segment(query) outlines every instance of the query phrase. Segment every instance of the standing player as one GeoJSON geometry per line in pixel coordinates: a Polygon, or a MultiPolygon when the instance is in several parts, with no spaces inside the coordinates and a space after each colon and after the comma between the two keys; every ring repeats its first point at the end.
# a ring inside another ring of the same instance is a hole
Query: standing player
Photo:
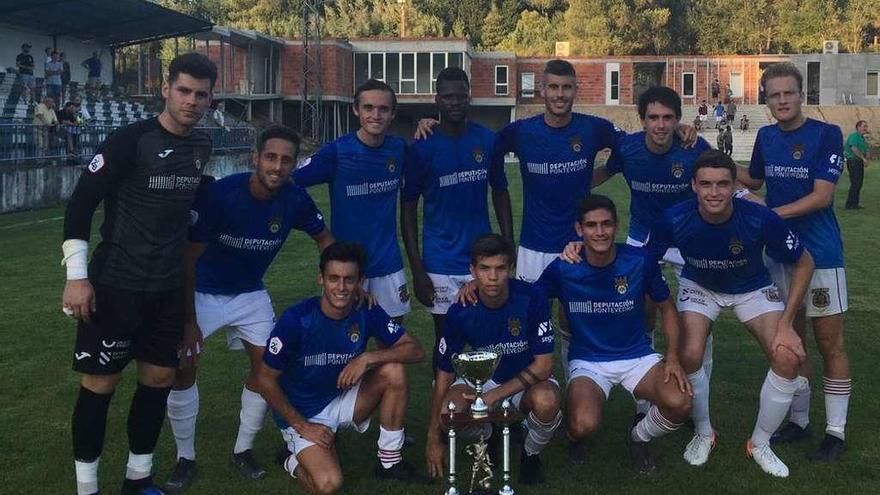
{"type": "Polygon", "coordinates": [[[211,149],[210,137],[193,129],[210,105],[217,73],[215,65],[204,55],[190,53],[175,58],[170,64],[168,77],[161,88],[166,107],[158,117],[124,127],[107,138],[80,178],[66,210],[63,248],[68,277],[63,296],[63,309],[79,321],[74,354],[74,370],[82,374],[81,385],[71,421],[78,495],[98,493],[98,465],[104,441],[108,407],[123,369],[133,359],[137,361],[138,383],[128,417],[129,458],[122,494],[136,494],[152,486],[152,455],[165,417],[166,403],[178,363],[178,347],[183,335],[185,318],[182,265],[190,209],[211,149]],[[101,230],[102,238],[87,269],[88,242],[93,212],[103,200],[105,217],[101,230]]]}
{"type": "Polygon", "coordinates": [[[353,111],[360,121],[360,130],[344,136],[324,146],[295,170],[293,176],[295,182],[304,187],[325,183],[329,185],[331,209],[331,230],[336,239],[359,243],[366,249],[368,262],[363,290],[370,292],[378,304],[394,318],[399,318],[410,311],[409,294],[397,239],[397,204],[406,148],[405,140],[386,134],[395,116],[397,101],[393,89],[383,82],[371,79],[356,89],[353,111]]]}
{"type": "MultiPolygon", "coordinates": [[[[817,346],[824,362],[823,376],[826,417],[825,435],[817,451],[810,454],[812,460],[827,462],[837,461],[844,451],[845,427],[851,388],[848,358],[844,348],[843,315],[848,306],[842,239],[833,208],[834,189],[842,171],[843,141],[841,130],[836,126],[807,118],[801,111],[804,96],[802,75],[794,65],[779,62],[766,69],[761,80],[768,107],[778,124],[760,128],[748,171],[740,169],[739,180],[752,189],[759,189],[766,180],[766,202],[799,235],[814,258],[816,267],[809,285],[809,296],[806,300],[806,316],[811,318],[817,346]]],[[[805,378],[795,394],[790,421],[781,431],[776,440],[784,442],[808,437],[810,386],[805,378]]],[[[768,266],[774,280],[784,295],[793,290],[791,269],[772,261],[768,266]]],[[[805,337],[806,322],[802,311],[795,321],[800,336],[805,337]]],[[[806,360],[801,364],[800,375],[807,378],[811,374],[806,360]]]]}
{"type": "Polygon", "coordinates": [[[318,280],[323,294],[298,303],[285,311],[272,331],[264,356],[265,366],[259,367],[258,382],[262,395],[273,409],[276,422],[291,453],[284,462],[285,469],[311,493],[327,494],[337,492],[342,486],[343,478],[335,446],[335,434],[339,427],[352,428],[362,433],[368,429],[373,411],[379,410],[378,463],[375,468],[376,478],[427,484],[432,481],[401,458],[404,436],[403,423],[408,400],[408,381],[403,364],[419,362],[424,358],[424,352],[418,341],[411,336],[380,307],[354,307],[366,264],[365,252],[355,244],[337,241],[322,252],[318,280]],[[367,344],[371,337],[377,340],[377,350],[367,351],[367,344]]]}
{"type": "Polygon", "coordinates": [[[760,392],[760,404],[756,424],[745,450],[766,473],[779,477],[788,477],[789,469],[770,448],[770,436],[782,422],[798,385],[797,365],[804,357],[803,347],[792,326],[813,270],[812,258],[782,219],[767,207],[734,197],[737,168],[731,158],[718,150],[708,150],[696,162],[692,186],[698,198],[683,202],[666,211],[662,222],[658,224],[650,249],[661,254],[670,245],[677,246],[686,262],[680,279],[678,305],[684,330],[682,346],[682,361],[694,391],[693,419],[696,433],[684,452],[684,458],[690,465],[704,465],[714,445],[716,436],[709,418],[709,380],[701,366],[706,338],[710,327],[723,308],[730,307],[758,342],[769,360],[771,368],[767,374],[760,392]],[[791,289],[784,303],[763,262],[765,247],[768,256],[780,262],[794,265],[791,289]]]}
{"type": "Polygon", "coordinates": [[[449,67],[437,75],[437,93],[435,100],[441,115],[439,130],[426,139],[415,142],[409,150],[405,167],[401,217],[402,235],[413,276],[414,291],[417,299],[429,309],[433,316],[436,348],[445,315],[462,285],[473,278],[470,272],[470,247],[478,236],[491,232],[487,201],[488,186],[492,186],[492,201],[502,235],[512,243],[512,211],[503,160],[492,161],[495,138],[494,132],[468,120],[470,91],[468,76],[462,69],[449,67]],[[423,255],[419,251],[418,218],[418,199],[424,195],[423,255]]]}
{"type": "Polygon", "coordinates": [[[509,397],[513,405],[526,414],[528,431],[520,458],[520,483],[537,484],[544,481],[539,455],[550,440],[561,421],[559,385],[552,377],[554,339],[547,296],[538,288],[517,280],[509,281],[509,274],[514,254],[511,242],[496,234],[489,234],[477,238],[471,250],[471,271],[476,283],[479,302],[474,305],[453,304],[449,309],[437,350],[439,360],[433,395],[426,450],[429,472],[436,478],[442,477],[445,456],[441,438],[440,418],[450,400],[455,402],[458,411],[466,411],[470,404],[464,400],[463,394],[473,394],[473,388],[462,379],[456,380],[451,358],[469,345],[473,350],[493,350],[501,348],[502,357],[491,379],[484,386],[484,400],[490,408],[509,397]]]}
{"type": "Polygon", "coordinates": [[[583,463],[586,458],[582,441],[598,431],[604,404],[613,386],[621,385],[637,398],[652,402],[649,412],[634,425],[626,438],[633,466],[642,474],[651,474],[657,469],[648,447],[650,440],[678,429],[691,411],[690,386],[678,361],[679,324],[677,314],[658,264],[641,249],[614,242],[618,224],[615,204],[606,196],[592,195],[581,201],[574,227],[583,242],[583,259],[572,265],[558,258],[548,266],[536,284],[561,301],[572,331],[568,365],[569,369],[566,410],[568,433],[570,437],[569,456],[573,462],[583,463]],[[648,296],[660,307],[668,348],[665,358],[654,352],[645,329],[644,303],[648,296]]]}
{"type": "Polygon", "coordinates": [[[185,254],[186,324],[181,353],[184,358],[168,400],[168,415],[177,446],[177,464],[170,478],[163,487],[167,492],[180,493],[194,481],[196,475],[195,452],[195,433],[199,404],[196,361],[203,340],[224,326],[232,327],[226,337],[230,348],[246,349],[252,368],[241,393],[240,427],[233,451],[233,463],[247,479],[261,479],[266,473],[252,455],[253,440],[262,426],[267,407],[256,387],[256,376],[275,317],[270,298],[263,284],[263,276],[293,228],[311,235],[320,251],[332,242],[332,237],[325,227],[322,216],[306,192],[290,182],[290,175],[295,165],[301,139],[293,130],[283,126],[270,126],[259,134],[253,159],[255,170],[251,173],[234,174],[204,187],[199,191],[192,213],[192,225],[185,254]]]}

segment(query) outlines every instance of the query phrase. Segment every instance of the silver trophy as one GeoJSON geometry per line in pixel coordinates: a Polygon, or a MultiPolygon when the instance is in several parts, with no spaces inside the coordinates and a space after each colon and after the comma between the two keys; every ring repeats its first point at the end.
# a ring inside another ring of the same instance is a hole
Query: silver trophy
{"type": "Polygon", "coordinates": [[[452,363],[457,375],[461,377],[474,386],[475,390],[475,399],[471,407],[471,416],[475,419],[486,418],[488,414],[488,407],[483,399],[483,385],[492,377],[501,357],[501,353],[494,351],[471,351],[457,354],[452,357],[452,363]]]}

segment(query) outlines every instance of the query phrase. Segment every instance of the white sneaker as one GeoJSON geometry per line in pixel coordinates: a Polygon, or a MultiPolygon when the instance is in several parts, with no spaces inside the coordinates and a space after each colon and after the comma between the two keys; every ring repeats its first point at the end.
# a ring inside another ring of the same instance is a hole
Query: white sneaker
{"type": "Polygon", "coordinates": [[[776,455],[771,449],[769,443],[761,446],[754,447],[750,439],[746,446],[746,454],[754,459],[756,463],[760,466],[763,471],[773,476],[784,478],[789,476],[789,469],[776,455]]]}
{"type": "Polygon", "coordinates": [[[716,442],[716,435],[713,430],[711,436],[706,436],[699,434],[695,434],[692,439],[686,447],[683,456],[686,461],[691,465],[696,466],[703,466],[707,461],[710,453],[714,447],[716,442]]]}

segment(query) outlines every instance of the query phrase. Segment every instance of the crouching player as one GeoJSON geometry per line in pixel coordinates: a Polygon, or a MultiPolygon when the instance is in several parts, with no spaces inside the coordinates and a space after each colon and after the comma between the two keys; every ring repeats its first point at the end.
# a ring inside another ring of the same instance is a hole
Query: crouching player
{"type": "Polygon", "coordinates": [[[499,234],[487,234],[476,239],[471,250],[471,272],[476,283],[477,301],[474,305],[458,303],[451,306],[445,319],[437,349],[438,361],[426,446],[426,457],[430,474],[435,477],[442,477],[445,457],[440,418],[450,400],[455,403],[457,412],[468,409],[473,388],[462,379],[456,381],[451,358],[467,345],[476,350],[501,349],[502,356],[493,376],[484,386],[484,400],[490,408],[507,398],[527,416],[526,422],[528,429],[520,459],[520,483],[534,485],[543,481],[539,454],[551,439],[555,430],[561,422],[559,385],[551,376],[553,361],[554,339],[547,296],[540,289],[522,281],[508,279],[513,260],[513,246],[499,234]]]}
{"type": "Polygon", "coordinates": [[[702,153],[696,162],[692,184],[696,197],[667,210],[649,246],[652,252],[664,252],[671,244],[679,248],[685,261],[680,281],[678,304],[683,326],[682,362],[694,389],[693,417],[696,433],[684,452],[685,461],[693,465],[702,465],[707,461],[716,436],[709,419],[709,381],[701,365],[706,337],[711,324],[723,308],[731,307],[761,346],[771,365],[760,392],[760,402],[756,424],[746,448],[747,452],[765,472],[778,477],[788,477],[789,469],[770,449],[770,436],[782,423],[799,383],[797,376],[798,362],[804,359],[804,350],[792,324],[811,278],[814,264],[811,256],[781,218],[767,207],[734,197],[736,167],[731,158],[716,150],[702,153]],[[782,300],[765,266],[763,256],[765,250],[777,262],[794,265],[790,292],[786,301],[782,300]]]}
{"type": "Polygon", "coordinates": [[[291,454],[284,462],[285,469],[311,493],[327,494],[337,492],[342,486],[343,478],[335,447],[335,433],[339,427],[353,428],[362,433],[369,427],[371,413],[379,409],[378,464],[375,469],[376,478],[428,484],[432,481],[401,459],[404,436],[403,424],[408,398],[408,381],[403,364],[419,362],[424,359],[424,352],[418,341],[411,336],[380,307],[355,306],[355,296],[364,278],[366,256],[359,245],[336,241],[321,253],[318,283],[322,288],[321,296],[310,298],[287,309],[276,324],[266,345],[265,364],[259,371],[259,387],[264,398],[273,410],[276,422],[291,454]],[[370,337],[377,339],[377,351],[365,351],[370,337]]]}
{"type": "Polygon", "coordinates": [[[691,410],[690,385],[679,363],[677,355],[679,333],[678,316],[658,264],[641,249],[614,242],[617,229],[616,207],[608,197],[593,194],[582,201],[574,227],[583,244],[583,249],[573,264],[558,258],[546,268],[537,283],[551,296],[561,299],[572,333],[569,355],[569,372],[566,411],[568,433],[570,437],[569,458],[580,463],[585,459],[583,441],[598,430],[604,405],[613,386],[622,385],[637,399],[644,399],[652,403],[646,415],[637,421],[627,435],[627,443],[633,467],[641,474],[651,474],[657,469],[648,447],[650,440],[676,430],[687,418],[691,410]],[[666,359],[653,351],[649,337],[645,330],[645,296],[650,297],[659,308],[667,341],[666,359]]]}

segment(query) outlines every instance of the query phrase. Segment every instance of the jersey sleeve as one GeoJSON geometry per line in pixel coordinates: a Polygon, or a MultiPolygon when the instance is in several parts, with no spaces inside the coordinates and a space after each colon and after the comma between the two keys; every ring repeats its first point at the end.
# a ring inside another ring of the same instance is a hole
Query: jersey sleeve
{"type": "Polygon", "coordinates": [[[754,179],[765,180],[765,164],[761,144],[761,132],[760,129],[754,145],[749,165],[749,176],[754,179]]]}
{"type": "Polygon", "coordinates": [[[506,126],[497,133],[492,158],[492,167],[499,166],[503,168],[506,153],[516,152],[516,135],[518,131],[520,121],[514,121],[506,126]]]}
{"type": "Polygon", "coordinates": [[[297,205],[293,223],[294,228],[302,231],[311,236],[315,236],[326,229],[326,225],[322,214],[308,193],[302,190],[301,198],[297,205]]]}
{"type": "Polygon", "coordinates": [[[644,271],[644,283],[646,294],[655,302],[662,302],[667,300],[670,295],[670,290],[662,273],[660,264],[652,257],[646,256],[644,271]]]}
{"type": "Polygon", "coordinates": [[[452,356],[459,353],[463,350],[465,343],[461,326],[460,312],[456,308],[458,307],[453,305],[448,312],[443,324],[441,331],[441,336],[436,350],[437,354],[437,363],[438,369],[448,373],[455,373],[452,362],[452,356]]]}
{"type": "Polygon", "coordinates": [[[136,167],[137,151],[137,142],[140,134],[136,130],[141,126],[124,128],[111,134],[98,148],[96,153],[89,164],[82,172],[66,209],[64,224],[64,239],[80,239],[89,241],[92,216],[99,203],[117,189],[119,182],[129,175],[136,167]]]}
{"type": "Polygon", "coordinates": [[[378,305],[374,305],[373,308],[367,310],[367,325],[371,336],[374,337],[385,346],[389,347],[395,344],[406,331],[402,325],[396,322],[378,305]]]}
{"type": "Polygon", "coordinates": [[[212,181],[208,182],[203,182],[198,188],[191,212],[191,219],[188,237],[189,242],[207,243],[215,239],[218,234],[219,222],[221,216],[220,205],[216,195],[215,182],[212,181]]]}
{"type": "Polygon", "coordinates": [[[405,202],[418,201],[419,197],[423,194],[427,186],[428,173],[429,165],[420,150],[422,146],[414,144],[408,147],[405,154],[403,173],[403,186],[401,190],[401,199],[405,202]]]}
{"type": "MultiPolygon", "coordinates": [[[[508,181],[504,169],[504,160],[502,155],[500,160],[493,159],[489,165],[488,176],[488,180],[490,187],[494,190],[502,191],[508,189],[508,181]]],[[[495,157],[495,148],[499,146],[499,138],[497,134],[493,135],[492,148],[492,156],[495,157]]]]}
{"type": "Polygon", "coordinates": [[[282,316],[278,321],[272,331],[266,344],[266,350],[263,356],[264,363],[275,370],[282,371],[286,370],[297,357],[297,347],[298,343],[296,338],[299,330],[299,316],[288,310],[282,316]]]}
{"type": "Polygon", "coordinates": [[[648,256],[651,260],[658,261],[662,259],[668,249],[674,247],[673,227],[669,218],[664,215],[656,223],[651,231],[650,237],[647,243],[643,248],[648,256]]]}
{"type": "Polygon", "coordinates": [[[796,262],[801,256],[804,250],[803,246],[798,237],[786,224],[785,221],[769,208],[764,208],[764,222],[763,226],[766,252],[768,256],[781,263],[792,264],[796,262]]]}
{"type": "Polygon", "coordinates": [[[552,321],[549,302],[547,297],[543,290],[538,286],[533,286],[529,303],[528,316],[529,344],[532,351],[533,355],[552,354],[554,351],[554,332],[552,326],[552,321]]]}
{"type": "Polygon", "coordinates": [[[331,181],[335,175],[337,163],[337,155],[335,143],[329,143],[323,147],[315,154],[305,159],[293,172],[293,179],[296,184],[306,188],[317,184],[327,183],[331,181]]]}
{"type": "Polygon", "coordinates": [[[831,125],[826,125],[823,130],[820,139],[819,152],[817,159],[814,163],[813,178],[827,181],[836,184],[842,174],[843,168],[843,140],[842,133],[839,127],[831,125]]]}
{"type": "Polygon", "coordinates": [[[621,151],[621,145],[626,136],[625,131],[615,127],[613,123],[605,119],[598,119],[599,125],[599,134],[600,138],[599,149],[604,149],[606,148],[610,150],[610,154],[606,164],[608,171],[613,175],[622,171],[624,166],[622,162],[621,151]]]}
{"type": "Polygon", "coordinates": [[[561,283],[560,264],[565,262],[559,259],[556,259],[547,266],[537,281],[535,282],[535,286],[548,297],[553,298],[559,298],[561,291],[561,283]]]}

